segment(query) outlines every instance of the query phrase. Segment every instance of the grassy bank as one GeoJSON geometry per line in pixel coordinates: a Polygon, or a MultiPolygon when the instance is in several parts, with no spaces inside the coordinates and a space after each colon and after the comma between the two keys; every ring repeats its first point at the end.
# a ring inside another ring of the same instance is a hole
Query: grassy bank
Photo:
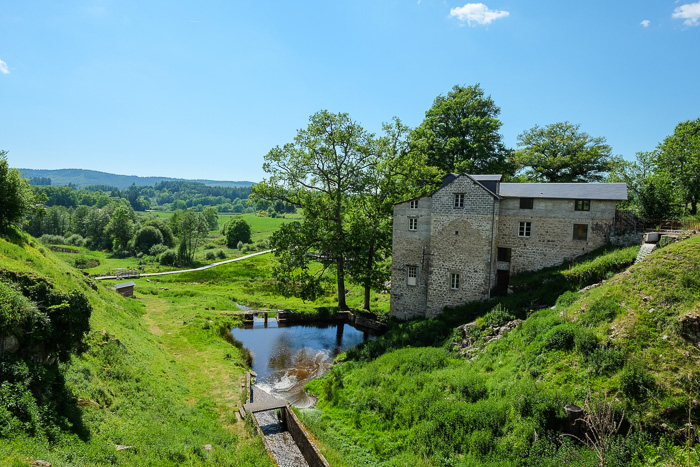
{"type": "MultiPolygon", "coordinates": [[[[68,410],[75,414],[70,423],[55,423],[50,417],[35,419],[30,427],[22,417],[24,412],[3,413],[3,426],[0,441],[0,465],[28,465],[31,459],[42,459],[57,465],[267,465],[267,456],[259,439],[253,438],[233,414],[241,401],[240,383],[247,366],[247,356],[221,338],[221,329],[228,329],[237,318],[213,310],[207,313],[192,305],[193,317],[186,322],[181,315],[190,309],[153,294],[124,299],[106,284],[96,284],[57,258],[44,246],[27,236],[18,234],[11,242],[0,238],[0,271],[7,281],[10,276],[45,280],[60,291],[76,291],[84,295],[92,306],[91,329],[86,338],[83,351],[61,367],[69,397],[68,410]],[[131,447],[119,451],[117,445],[131,447]]],[[[22,400],[31,409],[33,395],[28,391],[22,400]]],[[[10,388],[3,384],[1,396],[6,397],[10,388]]],[[[27,374],[27,378],[37,381],[38,375],[27,374]]],[[[196,303],[197,297],[191,296],[191,303],[196,303]]]]}
{"type": "Polygon", "coordinates": [[[494,302],[471,304],[451,310],[439,319],[397,324],[383,337],[346,353],[327,376],[308,385],[320,398],[317,409],[301,411],[301,417],[323,444],[325,453],[337,465],[599,465],[699,465],[695,424],[700,418],[700,410],[694,402],[700,381],[700,350],[685,338],[678,318],[697,311],[700,300],[700,237],[661,249],[627,271],[614,275],[631,265],[636,249],[601,251],[589,259],[514,280],[517,293],[494,302]],[[621,428],[587,444],[562,435],[568,425],[563,406],[575,403],[594,415],[610,415],[605,427],[621,421],[621,428]],[[452,345],[465,337],[454,326],[477,319],[469,331],[470,347],[461,356],[452,345]],[[517,317],[526,318],[522,324],[494,340],[500,326],[517,317]],[[584,285],[606,279],[605,283],[584,292],[576,292],[584,285]]]}

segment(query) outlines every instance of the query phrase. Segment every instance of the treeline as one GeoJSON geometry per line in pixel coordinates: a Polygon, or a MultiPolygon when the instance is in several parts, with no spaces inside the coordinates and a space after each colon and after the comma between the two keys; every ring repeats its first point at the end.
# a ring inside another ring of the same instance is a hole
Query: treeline
{"type": "Polygon", "coordinates": [[[93,185],[78,189],[73,186],[51,186],[50,179],[33,179],[35,183],[31,183],[33,192],[38,195],[45,194],[47,200],[45,204],[47,207],[58,206],[73,208],[84,206],[103,208],[116,199],[125,199],[135,211],[153,210],[166,212],[184,209],[192,209],[197,212],[201,212],[207,207],[214,207],[218,212],[235,213],[251,213],[266,210],[266,214],[274,217],[278,214],[294,212],[296,208],[284,202],[248,201],[252,188],[242,186],[228,187],[208,186],[202,183],[185,181],[164,181],[151,186],[139,186],[133,185],[124,190],[108,185],[93,185]],[[38,185],[35,181],[50,182],[47,185],[38,185]]]}

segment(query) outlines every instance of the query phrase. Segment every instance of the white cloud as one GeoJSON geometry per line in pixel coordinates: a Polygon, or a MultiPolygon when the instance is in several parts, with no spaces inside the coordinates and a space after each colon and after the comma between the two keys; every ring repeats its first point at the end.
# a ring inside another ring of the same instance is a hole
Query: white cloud
{"type": "Polygon", "coordinates": [[[489,24],[497,19],[509,16],[509,11],[491,10],[483,3],[468,3],[461,7],[454,8],[450,10],[450,16],[456,17],[463,22],[467,22],[470,26],[474,23],[485,25],[489,24]]]}
{"type": "Polygon", "coordinates": [[[649,26],[651,22],[649,21],[651,20],[644,20],[640,23],[644,28],[645,26],[645,28],[649,26]]]}
{"type": "Polygon", "coordinates": [[[684,24],[688,26],[698,26],[700,23],[700,2],[695,3],[687,4],[682,5],[674,10],[672,17],[676,19],[685,19],[684,24]]]}
{"type": "Polygon", "coordinates": [[[4,61],[0,60],[0,73],[4,74],[5,75],[9,74],[10,72],[8,68],[6,63],[4,61]]]}

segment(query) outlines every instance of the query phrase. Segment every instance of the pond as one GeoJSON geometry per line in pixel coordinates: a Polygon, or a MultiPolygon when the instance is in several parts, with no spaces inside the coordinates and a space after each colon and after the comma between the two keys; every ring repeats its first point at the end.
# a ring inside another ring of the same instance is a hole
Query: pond
{"type": "Polygon", "coordinates": [[[270,318],[266,325],[263,318],[255,318],[253,325],[234,329],[230,332],[234,338],[242,343],[253,354],[253,369],[257,374],[256,387],[275,397],[286,399],[295,406],[304,408],[312,406],[316,402],[303,391],[303,386],[313,379],[327,372],[335,356],[344,351],[372,338],[368,332],[361,331],[346,323],[314,324],[296,324],[279,326],[276,319],[270,318]]]}

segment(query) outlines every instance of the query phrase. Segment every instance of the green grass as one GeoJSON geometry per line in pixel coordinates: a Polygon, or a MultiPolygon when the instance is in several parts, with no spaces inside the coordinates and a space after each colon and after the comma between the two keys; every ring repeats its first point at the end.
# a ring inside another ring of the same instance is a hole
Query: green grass
{"type": "MultiPolygon", "coordinates": [[[[80,414],[80,424],[49,438],[39,435],[0,437],[0,465],[28,465],[29,459],[43,459],[55,465],[91,466],[96,465],[270,465],[260,442],[233,415],[241,400],[240,383],[246,369],[246,355],[222,338],[220,332],[235,324],[237,318],[214,310],[206,312],[193,304],[201,303],[196,293],[190,295],[187,307],[181,301],[138,290],[136,298],[122,298],[108,284],[98,283],[94,291],[92,282],[28,236],[19,235],[11,242],[0,238],[0,273],[46,279],[57,289],[65,292],[76,290],[87,296],[93,308],[85,351],[63,367],[67,387],[73,397],[80,414]],[[131,450],[117,452],[117,444],[133,446],[131,450]],[[185,319],[182,314],[191,312],[192,317],[185,319]],[[212,452],[203,447],[212,444],[212,452]]],[[[187,292],[191,287],[183,282],[175,291],[187,292]]]]}
{"type": "Polygon", "coordinates": [[[485,303],[476,303],[450,310],[438,319],[395,323],[386,335],[341,355],[330,373],[307,387],[320,397],[317,409],[299,412],[321,443],[328,458],[339,459],[339,465],[570,465],[573,459],[584,459],[584,465],[598,464],[593,450],[560,442],[566,419],[563,407],[567,404],[584,405],[590,392],[594,402],[610,399],[618,421],[623,413],[632,435],[609,438],[607,465],[698,465],[697,432],[691,427],[693,438],[688,438],[687,423],[700,421],[700,408],[691,403],[700,385],[700,350],[681,336],[677,317],[700,308],[700,236],[654,252],[643,263],[630,267],[637,249],[603,250],[580,261],[519,278],[515,295],[485,303]],[[478,318],[471,334],[478,344],[468,360],[453,352],[452,342],[458,339],[454,326],[478,318]],[[508,314],[527,318],[524,323],[498,340],[486,343],[508,314]],[[586,292],[576,292],[580,287],[605,279],[605,283],[586,292]],[[532,304],[550,306],[532,313],[532,304]]]}

